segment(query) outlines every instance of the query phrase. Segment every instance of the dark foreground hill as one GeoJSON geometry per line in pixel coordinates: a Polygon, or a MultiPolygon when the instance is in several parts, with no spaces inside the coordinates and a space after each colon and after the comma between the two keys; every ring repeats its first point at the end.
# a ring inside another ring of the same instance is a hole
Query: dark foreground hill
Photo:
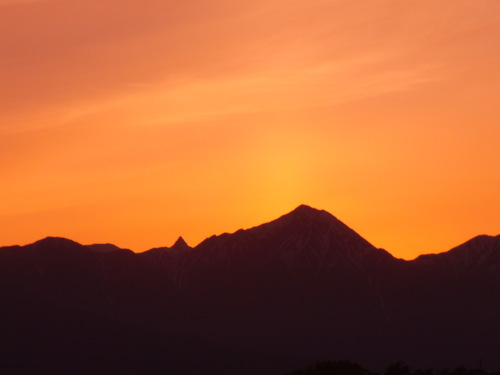
{"type": "Polygon", "coordinates": [[[180,238],[172,248],[158,248],[139,254],[110,245],[82,245],[63,238],[47,238],[30,245],[0,248],[0,326],[1,364],[5,373],[140,374],[281,374],[320,359],[348,359],[377,370],[398,359],[420,368],[468,366],[500,370],[500,237],[479,236],[446,253],[422,256],[413,261],[403,261],[372,245],[327,212],[301,206],[277,220],[251,229],[211,237],[192,249],[180,238]]]}

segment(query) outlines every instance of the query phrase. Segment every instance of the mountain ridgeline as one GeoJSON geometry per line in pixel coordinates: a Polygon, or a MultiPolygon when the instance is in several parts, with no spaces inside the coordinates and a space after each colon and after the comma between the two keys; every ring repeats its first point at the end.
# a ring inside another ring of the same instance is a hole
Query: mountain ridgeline
{"type": "Polygon", "coordinates": [[[399,360],[420,368],[440,368],[461,366],[500,370],[500,236],[479,236],[445,253],[421,256],[411,262],[397,259],[384,250],[376,248],[329,213],[300,205],[292,212],[261,226],[208,238],[193,249],[181,238],[171,247],[157,248],[138,254],[108,244],[84,246],[64,238],[47,238],[29,245],[0,248],[0,296],[2,300],[0,319],[3,373],[37,373],[43,371],[78,374],[282,374],[318,360],[352,360],[376,370],[399,360]]]}

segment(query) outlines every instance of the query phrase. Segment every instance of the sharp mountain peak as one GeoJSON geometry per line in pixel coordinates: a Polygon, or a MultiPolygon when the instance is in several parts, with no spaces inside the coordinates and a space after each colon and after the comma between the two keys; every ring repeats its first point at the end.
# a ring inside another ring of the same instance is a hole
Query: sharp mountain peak
{"type": "Polygon", "coordinates": [[[192,247],[188,245],[182,236],[179,236],[179,237],[176,241],[172,246],[171,249],[175,249],[179,250],[186,249],[191,249],[192,247]]]}
{"type": "Polygon", "coordinates": [[[314,218],[333,219],[337,219],[328,212],[324,210],[317,209],[305,204],[301,204],[293,210],[283,216],[288,216],[288,215],[297,217],[306,218],[314,218]]]}
{"type": "MultiPolygon", "coordinates": [[[[233,233],[225,233],[209,237],[193,248],[180,236],[171,247],[165,247],[161,249],[187,250],[204,247],[215,242],[222,244],[231,239],[233,243],[245,235],[244,242],[276,236],[286,238],[288,245],[292,243],[302,248],[318,248],[331,247],[337,249],[344,249],[351,251],[377,249],[373,245],[352,229],[329,212],[312,207],[306,204],[301,204],[291,211],[269,222],[245,229],[241,229],[233,233]]],[[[440,257],[447,257],[473,253],[477,255],[487,253],[496,253],[500,240],[500,236],[480,235],[449,251],[442,253],[421,255],[415,259],[420,261],[431,258],[436,255],[440,257]]],[[[84,248],[95,251],[104,252],[123,250],[112,244],[100,245],[83,245],[73,240],[61,237],[50,236],[33,243],[27,246],[38,248],[84,248]]]]}
{"type": "Polygon", "coordinates": [[[361,241],[369,247],[375,247],[363,238],[354,230],[330,213],[324,210],[320,210],[304,204],[302,204],[290,212],[271,222],[263,225],[287,226],[288,225],[307,228],[313,228],[317,231],[327,232],[339,238],[349,238],[352,240],[361,241]]]}
{"type": "Polygon", "coordinates": [[[302,223],[319,224],[326,224],[330,226],[338,226],[348,228],[343,222],[327,211],[314,208],[305,204],[301,204],[290,212],[284,215],[273,221],[273,222],[284,221],[282,222],[293,221],[298,221],[302,223]]]}

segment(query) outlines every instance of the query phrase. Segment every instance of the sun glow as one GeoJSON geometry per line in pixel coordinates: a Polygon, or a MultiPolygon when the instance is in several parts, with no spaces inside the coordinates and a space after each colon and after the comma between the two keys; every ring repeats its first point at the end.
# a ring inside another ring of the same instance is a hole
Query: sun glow
{"type": "Polygon", "coordinates": [[[181,234],[192,245],[213,234],[253,226],[284,214],[303,202],[332,213],[377,246],[385,248],[400,257],[411,258],[423,252],[444,251],[480,233],[497,234],[500,208],[498,97],[499,2],[481,0],[473,2],[448,0],[396,4],[387,0],[359,3],[345,0],[308,3],[296,0],[231,2],[227,0],[183,2],[146,1],[48,0],[32,1],[12,0],[0,2],[0,119],[0,209],[0,238],[3,244],[28,243],[49,235],[68,237],[83,243],[110,242],[139,251],[171,243],[181,234]]]}

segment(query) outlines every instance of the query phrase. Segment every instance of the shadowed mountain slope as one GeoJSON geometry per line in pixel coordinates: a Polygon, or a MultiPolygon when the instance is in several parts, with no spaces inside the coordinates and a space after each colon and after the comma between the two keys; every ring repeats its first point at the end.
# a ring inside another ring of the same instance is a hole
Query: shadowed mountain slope
{"type": "Polygon", "coordinates": [[[57,351],[66,355],[65,371],[85,373],[80,369],[106,369],[105,373],[140,373],[141,368],[153,373],[277,374],[319,359],[349,359],[377,369],[399,359],[419,367],[476,366],[481,357],[486,367],[500,369],[500,237],[480,236],[446,253],[422,256],[413,261],[403,261],[372,245],[329,213],[300,205],[293,211],[269,223],[230,234],[212,236],[193,248],[180,237],[172,247],[158,248],[139,254],[107,244],[85,246],[62,238],[47,238],[30,245],[0,248],[0,295],[4,303],[0,318],[5,333],[1,343],[9,347],[3,363],[14,369],[16,361],[35,368],[40,361],[51,371],[57,371],[57,351]],[[41,357],[39,347],[52,354],[41,357]]]}

